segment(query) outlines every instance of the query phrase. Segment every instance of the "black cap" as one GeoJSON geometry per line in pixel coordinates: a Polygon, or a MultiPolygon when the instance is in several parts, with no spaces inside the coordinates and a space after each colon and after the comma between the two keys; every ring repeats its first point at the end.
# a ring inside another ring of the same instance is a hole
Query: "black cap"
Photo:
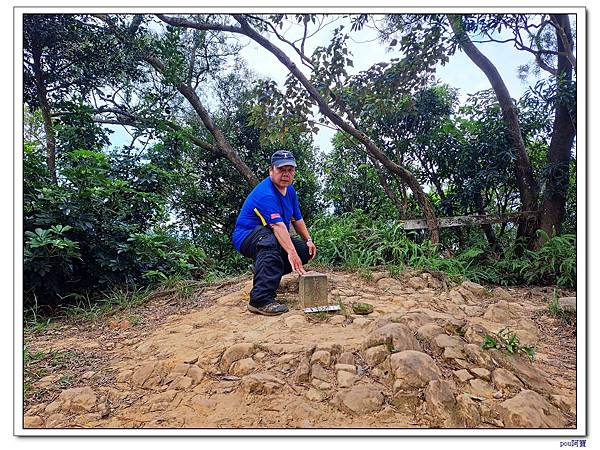
{"type": "Polygon", "coordinates": [[[287,166],[287,165],[295,167],[297,166],[296,161],[293,155],[290,151],[284,150],[278,150],[272,154],[271,159],[271,165],[278,168],[278,167],[287,166]]]}

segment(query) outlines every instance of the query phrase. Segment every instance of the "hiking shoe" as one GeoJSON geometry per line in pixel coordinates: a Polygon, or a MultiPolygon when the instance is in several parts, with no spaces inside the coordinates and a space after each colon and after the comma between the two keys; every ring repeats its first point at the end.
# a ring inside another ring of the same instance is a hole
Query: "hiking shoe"
{"type": "Polygon", "coordinates": [[[269,316],[273,316],[282,314],[288,312],[289,310],[287,306],[276,302],[272,302],[265,305],[257,307],[250,304],[248,306],[248,310],[254,313],[269,316]]]}

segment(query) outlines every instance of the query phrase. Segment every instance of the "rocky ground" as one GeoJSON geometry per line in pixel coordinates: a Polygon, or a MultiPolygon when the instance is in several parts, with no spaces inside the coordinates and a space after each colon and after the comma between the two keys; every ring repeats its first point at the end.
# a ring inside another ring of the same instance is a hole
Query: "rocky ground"
{"type": "Polygon", "coordinates": [[[275,317],[256,316],[245,309],[252,283],[249,276],[199,290],[186,302],[158,295],[136,311],[136,317],[59,323],[45,331],[25,335],[29,362],[25,365],[27,388],[24,403],[26,428],[463,428],[572,428],[576,426],[576,327],[547,314],[552,288],[488,288],[468,281],[454,286],[441,275],[424,272],[393,278],[386,272],[358,273],[328,272],[330,303],[341,303],[345,308],[337,314],[304,314],[298,304],[298,279],[294,273],[283,278],[279,297],[290,305],[290,313],[275,317]],[[484,337],[509,326],[523,345],[535,346],[537,352],[533,364],[525,355],[481,347],[484,337]],[[352,305],[359,302],[372,304],[375,310],[366,316],[352,313],[352,305]]]}

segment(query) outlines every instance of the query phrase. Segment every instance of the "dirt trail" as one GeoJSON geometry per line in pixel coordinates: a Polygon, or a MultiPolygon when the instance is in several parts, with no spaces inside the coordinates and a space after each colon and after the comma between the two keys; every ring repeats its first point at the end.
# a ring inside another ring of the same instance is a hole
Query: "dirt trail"
{"type": "Polygon", "coordinates": [[[448,281],[426,272],[396,279],[381,271],[362,277],[355,273],[328,272],[330,302],[346,305],[364,301],[374,306],[374,312],[366,316],[352,314],[350,309],[335,315],[305,315],[297,303],[298,282],[295,274],[285,276],[278,296],[289,304],[291,312],[274,318],[250,314],[246,307],[252,282],[249,276],[229,285],[201,290],[189,302],[178,304],[157,298],[137,310],[136,326],[127,321],[66,324],[25,337],[29,353],[61,355],[61,364],[47,363],[49,369],[33,382],[25,400],[25,427],[36,428],[313,428],[528,427],[570,428],[575,426],[575,329],[546,314],[549,289],[488,289],[471,282],[449,288],[448,281]],[[496,332],[508,325],[523,343],[537,346],[536,362],[495,350],[482,350],[480,345],[486,333],[496,332]]]}

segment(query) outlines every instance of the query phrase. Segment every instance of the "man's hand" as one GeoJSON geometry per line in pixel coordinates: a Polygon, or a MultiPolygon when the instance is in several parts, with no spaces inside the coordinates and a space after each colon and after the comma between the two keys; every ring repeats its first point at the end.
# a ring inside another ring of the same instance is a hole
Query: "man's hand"
{"type": "Polygon", "coordinates": [[[308,240],[306,243],[307,245],[311,261],[316,256],[316,252],[317,250],[312,240],[308,240]]]}
{"type": "Polygon", "coordinates": [[[306,272],[303,266],[302,262],[300,258],[296,252],[291,252],[289,253],[288,254],[288,259],[290,263],[292,270],[300,274],[300,275],[304,275],[306,272]]]}

